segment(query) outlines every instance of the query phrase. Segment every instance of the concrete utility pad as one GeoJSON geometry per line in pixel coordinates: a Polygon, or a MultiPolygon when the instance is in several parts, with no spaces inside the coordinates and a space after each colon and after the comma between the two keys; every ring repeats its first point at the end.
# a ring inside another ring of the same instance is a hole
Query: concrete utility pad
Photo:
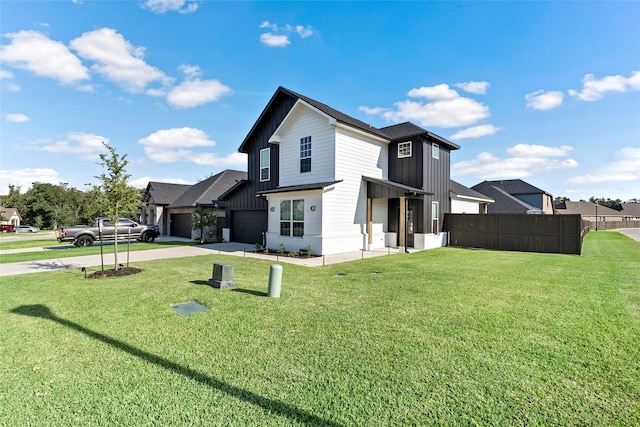
{"type": "Polygon", "coordinates": [[[184,303],[171,305],[170,308],[182,316],[186,316],[209,310],[208,308],[196,302],[191,301],[184,303]]]}

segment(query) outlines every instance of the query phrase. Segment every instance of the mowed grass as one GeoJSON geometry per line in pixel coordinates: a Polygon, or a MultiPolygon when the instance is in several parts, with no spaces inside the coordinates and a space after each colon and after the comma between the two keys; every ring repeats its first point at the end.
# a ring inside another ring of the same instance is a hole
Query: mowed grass
{"type": "Polygon", "coordinates": [[[0,425],[327,425],[331,426],[432,425],[640,425],[640,244],[615,232],[588,233],[582,256],[507,252],[445,248],[410,254],[399,254],[318,268],[305,268],[283,263],[282,298],[266,298],[270,261],[215,255],[135,264],[144,271],[131,277],[89,280],[76,270],[0,278],[0,425]],[[206,285],[215,261],[233,264],[237,289],[216,290],[206,285]],[[170,310],[170,305],[195,300],[210,310],[184,317],[170,310]]]}
{"type": "MultiPolygon", "coordinates": [[[[33,248],[33,251],[0,254],[0,264],[19,262],[64,258],[100,254],[100,243],[95,243],[94,246],[80,248],[71,246],[68,244],[51,243],[50,241],[38,241],[6,242],[0,243],[0,250],[11,249],[24,249],[33,248]],[[44,251],[39,248],[46,247],[44,251]]],[[[118,243],[118,250],[119,254],[124,254],[128,251],[135,252],[133,251],[160,249],[184,246],[193,246],[196,242],[169,241],[148,243],[133,241],[129,244],[125,241],[118,243]]],[[[103,253],[108,254],[113,253],[114,249],[112,242],[106,242],[102,249],[103,253]]]]}

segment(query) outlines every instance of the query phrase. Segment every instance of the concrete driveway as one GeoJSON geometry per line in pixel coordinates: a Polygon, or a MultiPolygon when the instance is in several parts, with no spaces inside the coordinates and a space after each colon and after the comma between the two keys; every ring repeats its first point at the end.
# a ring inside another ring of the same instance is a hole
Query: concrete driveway
{"type": "Polygon", "coordinates": [[[625,235],[637,241],[640,241],[640,228],[624,228],[626,229],[621,229],[613,230],[625,235]]]}

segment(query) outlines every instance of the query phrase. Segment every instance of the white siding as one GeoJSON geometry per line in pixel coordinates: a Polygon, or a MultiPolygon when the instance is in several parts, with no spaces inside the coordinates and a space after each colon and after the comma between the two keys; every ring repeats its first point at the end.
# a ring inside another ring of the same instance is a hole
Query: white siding
{"type": "Polygon", "coordinates": [[[333,181],[335,176],[335,159],[334,129],[326,117],[306,107],[302,107],[293,112],[288,125],[280,134],[279,186],[286,186],[333,181]],[[300,173],[300,139],[308,136],[312,137],[312,145],[311,172],[300,173]]]}
{"type": "Polygon", "coordinates": [[[480,210],[478,202],[474,202],[466,200],[462,200],[453,198],[451,200],[451,213],[479,214],[480,210]]]}
{"type": "Polygon", "coordinates": [[[388,179],[388,148],[387,144],[341,128],[336,128],[336,143],[335,152],[336,174],[335,179],[344,181],[335,186],[335,190],[325,193],[323,208],[323,226],[325,242],[325,249],[331,248],[332,252],[325,251],[325,253],[335,253],[363,249],[367,247],[366,230],[366,212],[367,206],[366,185],[361,176],[367,176],[383,179],[388,179]],[[327,239],[334,243],[329,245],[327,239]]]}

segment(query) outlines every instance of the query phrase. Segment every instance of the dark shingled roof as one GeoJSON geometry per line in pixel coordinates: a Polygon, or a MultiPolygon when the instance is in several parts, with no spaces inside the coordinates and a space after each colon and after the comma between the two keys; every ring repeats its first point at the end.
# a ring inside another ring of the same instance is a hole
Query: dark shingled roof
{"type": "Polygon", "coordinates": [[[338,122],[344,124],[386,140],[393,141],[400,139],[407,139],[423,135],[436,140],[452,149],[459,149],[459,146],[437,135],[409,122],[394,125],[379,129],[341,112],[327,105],[283,87],[279,87],[253,126],[240,146],[239,151],[246,152],[245,145],[249,140],[251,135],[265,115],[271,105],[279,95],[284,93],[291,97],[299,99],[307,103],[313,107],[333,118],[338,122]]]}
{"type": "Polygon", "coordinates": [[[612,208],[618,211],[625,216],[628,217],[640,218],[640,203],[619,203],[612,208]]]}
{"type": "Polygon", "coordinates": [[[491,198],[475,190],[469,188],[453,180],[450,180],[450,191],[457,196],[461,196],[475,199],[479,199],[487,201],[494,201],[491,198]]]}
{"type": "Polygon", "coordinates": [[[491,182],[485,181],[484,182],[472,187],[472,189],[488,196],[495,201],[488,205],[487,213],[526,213],[529,211],[540,211],[542,210],[520,200],[499,187],[491,184],[491,182]]]}
{"type": "Polygon", "coordinates": [[[182,195],[170,204],[169,208],[184,207],[194,207],[198,205],[211,205],[214,200],[219,200],[220,196],[226,192],[239,181],[247,178],[247,173],[235,170],[225,170],[192,186],[182,195]]]}
{"type": "Polygon", "coordinates": [[[187,184],[179,184],[158,182],[150,181],[145,192],[145,201],[150,202],[156,205],[169,205],[188,190],[192,186],[187,184]]]}
{"type": "MultiPolygon", "coordinates": [[[[577,201],[579,202],[565,201],[556,205],[555,208],[556,213],[561,214],[578,214],[586,216],[596,216],[596,208],[595,203],[577,201]]],[[[597,209],[598,216],[622,216],[623,213],[605,206],[599,205],[597,209]]]]}
{"type": "Polygon", "coordinates": [[[471,188],[476,189],[476,187],[494,186],[500,188],[508,193],[513,195],[518,194],[550,194],[543,190],[536,187],[520,179],[513,179],[509,180],[505,180],[485,181],[471,188]]]}

